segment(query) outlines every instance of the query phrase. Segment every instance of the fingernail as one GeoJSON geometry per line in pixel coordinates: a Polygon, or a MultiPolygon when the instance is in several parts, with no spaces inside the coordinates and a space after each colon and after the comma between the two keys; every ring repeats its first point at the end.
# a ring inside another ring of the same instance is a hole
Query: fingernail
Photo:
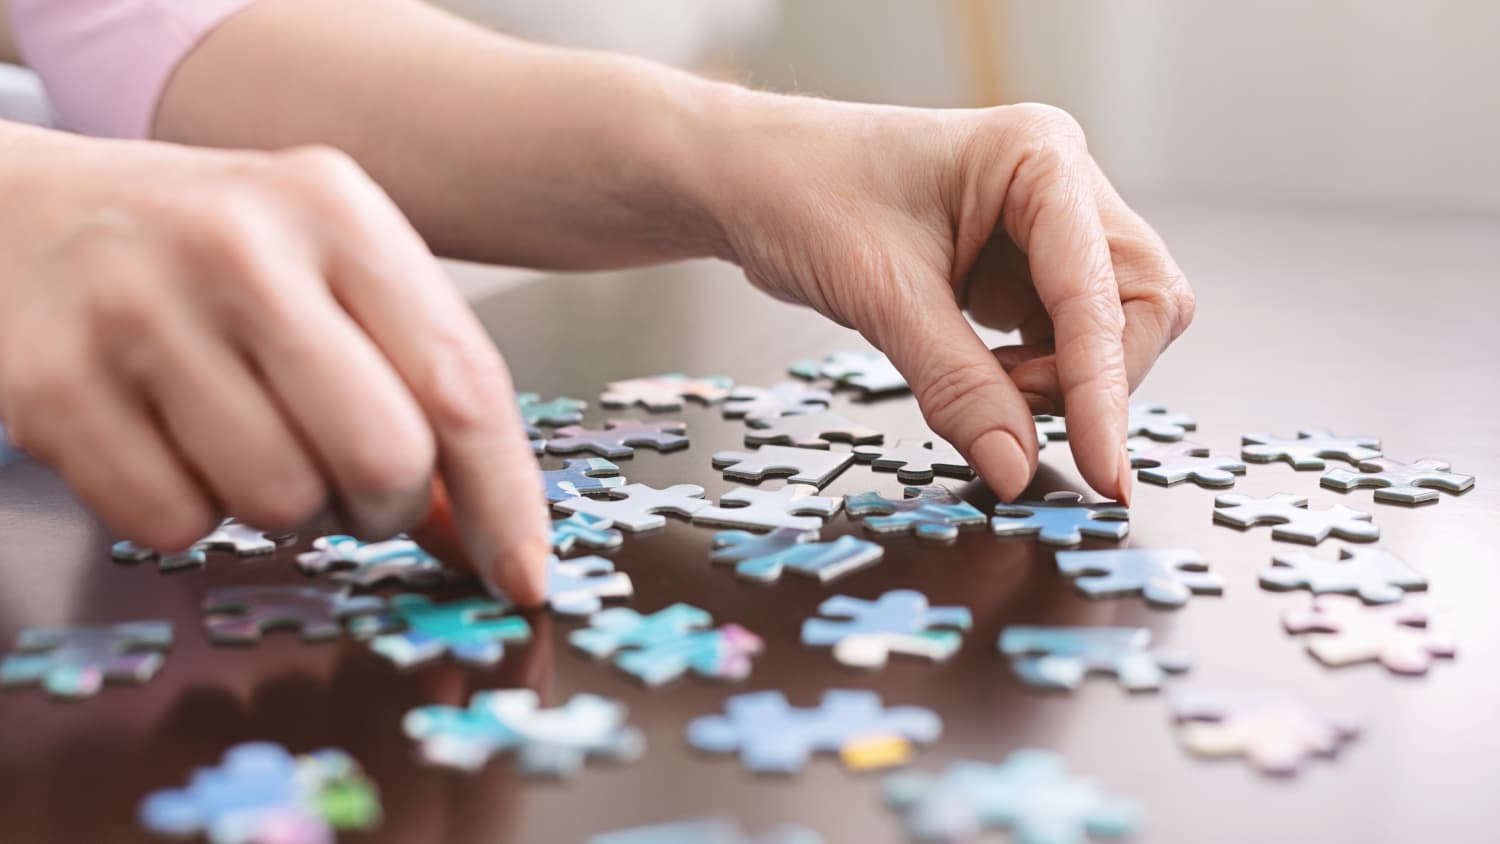
{"type": "Polygon", "coordinates": [[[1031,478],[1032,468],[1025,451],[1015,437],[1006,430],[992,430],[982,435],[971,447],[971,456],[981,477],[989,484],[994,492],[1004,501],[1012,501],[1023,492],[1031,478]]]}
{"type": "Polygon", "coordinates": [[[490,568],[488,578],[492,595],[501,596],[523,607],[537,607],[546,600],[546,566],[552,550],[550,541],[527,540],[514,546],[509,553],[501,555],[490,568]],[[509,584],[509,589],[498,588],[501,583],[509,584]]]}
{"type": "Polygon", "coordinates": [[[1119,489],[1119,502],[1129,507],[1131,501],[1133,486],[1133,472],[1127,446],[1120,446],[1120,461],[1118,470],[1117,485],[1119,489]]]}

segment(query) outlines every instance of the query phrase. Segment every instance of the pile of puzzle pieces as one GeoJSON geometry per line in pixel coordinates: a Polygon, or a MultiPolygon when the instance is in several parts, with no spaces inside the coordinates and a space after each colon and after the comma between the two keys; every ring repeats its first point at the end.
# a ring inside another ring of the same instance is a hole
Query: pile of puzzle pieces
{"type": "MultiPolygon", "coordinates": [[[[910,535],[935,556],[967,531],[1053,548],[1057,574],[1088,599],[1138,599],[1168,611],[1226,591],[1224,575],[1191,547],[1077,547],[1121,543],[1130,535],[1130,510],[1063,489],[981,511],[938,477],[969,481],[976,475],[956,449],[926,434],[891,438],[834,410],[836,390],[856,390],[866,398],[902,395],[906,381],[883,355],[841,352],[791,365],[792,379],[762,387],[673,373],[610,382],[598,399],[613,418],[585,426],[586,400],[521,393],[520,412],[537,455],[560,455],[541,471],[540,490],[555,509],[544,609],[573,626],[564,637],[581,658],[604,662],[650,689],[690,676],[727,683],[745,681],[770,654],[758,634],[682,601],[647,611],[616,605],[634,598],[633,579],[606,556],[637,533],[661,529],[671,516],[713,530],[708,560],[745,581],[773,585],[788,573],[827,586],[881,562],[885,542],[910,535]],[[619,415],[680,412],[688,401],[714,406],[743,426],[744,449],[714,452],[707,461],[736,487],[713,502],[698,484],[631,484],[618,463],[642,448],[678,453],[690,445],[684,422],[619,415]],[[830,498],[822,489],[856,465],[894,474],[904,491],[899,499],[868,490],[830,498]],[[840,511],[860,530],[824,536],[840,511]]],[[[442,660],[492,667],[532,638],[532,625],[501,592],[437,599],[424,592],[465,580],[404,535],[374,543],[332,534],[312,540],[280,583],[205,591],[203,635],[212,643],[250,648],[281,629],[311,643],[350,637],[400,670],[442,660]]],[[[1375,663],[1396,674],[1420,675],[1458,650],[1437,609],[1409,596],[1428,587],[1428,579],[1386,547],[1372,514],[1343,505],[1312,507],[1306,495],[1218,493],[1204,518],[1244,532],[1266,525],[1276,540],[1315,546],[1334,536],[1348,543],[1329,556],[1304,550],[1276,553],[1257,574],[1263,589],[1312,593],[1282,613],[1283,626],[1323,666],[1375,663]]],[[[280,746],[258,741],[229,748],[219,765],[194,772],[186,787],[158,790],[140,803],[140,823],[155,832],[219,842],[318,842],[381,822],[378,790],[349,755],[333,748],[295,756],[280,746]]],[[[988,828],[1005,828],[1020,844],[1049,844],[1128,835],[1144,822],[1141,806],[1071,772],[1061,754],[1024,748],[1001,760],[956,761],[937,774],[910,769],[888,776],[883,795],[914,841],[967,842],[988,828]]],[[[1378,439],[1309,428],[1292,437],[1245,434],[1238,459],[1186,439],[1198,423],[1159,404],[1130,405],[1128,452],[1141,481],[1172,487],[1231,489],[1250,463],[1285,462],[1298,471],[1322,470],[1321,486],[1341,492],[1372,489],[1375,502],[1410,506],[1466,492],[1475,481],[1435,459],[1402,462],[1382,454],[1378,439]]],[[[913,703],[889,706],[873,692],[827,688],[815,706],[797,706],[775,689],[727,696],[721,714],[707,713],[685,724],[685,742],[706,754],[736,755],[747,771],[792,775],[824,751],[855,772],[904,765],[943,736],[941,713],[913,703]]],[[[465,706],[420,705],[390,729],[405,731],[427,763],[473,773],[505,753],[525,775],[568,780],[590,763],[630,764],[648,750],[621,703],[587,692],[549,707],[530,689],[476,691],[465,706]]],[[[1361,731],[1356,718],[1306,707],[1285,689],[1224,690],[1183,686],[1165,696],[1164,711],[1189,753],[1242,757],[1263,773],[1291,776],[1312,757],[1333,757],[1361,731]]],[[[1024,687],[1065,694],[1104,674],[1131,692],[1156,693],[1192,669],[1192,655],[1156,645],[1145,627],[1009,625],[1001,631],[995,657],[1024,687]]],[[[966,606],[935,606],[916,588],[871,595],[831,594],[801,626],[802,644],[844,666],[878,672],[896,657],[940,663],[961,650],[974,619],[966,606]]],[[[148,619],[87,627],[29,627],[0,664],[0,686],[39,686],[58,698],[89,699],[110,683],[147,683],[171,656],[172,624],[148,619]]],[[[161,572],[207,568],[216,556],[271,563],[296,542],[229,519],[191,548],[164,552],[118,542],[112,556],[123,565],[153,562],[161,572]]],[[[753,838],[729,817],[674,820],[598,834],[592,844],[815,844],[819,834],[800,826],[780,826],[753,838]]],[[[1064,417],[1037,416],[1039,445],[1068,438],[1064,417]]]]}

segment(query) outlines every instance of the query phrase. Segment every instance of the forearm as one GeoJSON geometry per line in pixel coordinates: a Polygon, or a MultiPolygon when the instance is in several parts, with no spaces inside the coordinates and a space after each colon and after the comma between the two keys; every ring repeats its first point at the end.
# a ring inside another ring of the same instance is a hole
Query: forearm
{"type": "Polygon", "coordinates": [[[479,29],[413,0],[263,0],[217,29],[183,62],[164,94],[154,128],[158,138],[201,145],[277,148],[306,143],[332,144],[354,156],[393,197],[437,252],[455,257],[545,267],[600,268],[719,253],[721,236],[699,200],[712,176],[705,158],[713,112],[738,90],[647,62],[613,55],[536,46],[479,29]]]}

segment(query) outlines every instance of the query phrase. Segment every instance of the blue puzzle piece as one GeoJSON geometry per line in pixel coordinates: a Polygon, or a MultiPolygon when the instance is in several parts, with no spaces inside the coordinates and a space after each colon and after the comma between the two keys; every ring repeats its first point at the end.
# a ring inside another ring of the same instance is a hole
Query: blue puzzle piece
{"type": "Polygon", "coordinates": [[[505,642],[526,641],[530,636],[530,627],[524,618],[502,615],[510,609],[507,605],[476,597],[455,600],[437,604],[422,595],[399,594],[388,601],[389,612],[374,616],[363,616],[350,622],[349,629],[357,638],[369,638],[372,649],[401,667],[416,665],[450,654],[458,661],[475,665],[494,665],[502,659],[505,642]]]}
{"type": "Polygon", "coordinates": [[[918,538],[941,541],[955,540],[960,526],[983,524],[985,520],[983,513],[962,499],[941,483],[923,487],[905,487],[903,500],[889,499],[875,492],[868,492],[846,495],[845,508],[851,517],[862,518],[866,529],[880,533],[896,533],[913,532],[918,538]]]}
{"type": "Polygon", "coordinates": [[[763,649],[762,639],[738,625],[730,624],[714,630],[705,629],[712,623],[711,615],[699,608],[679,603],[650,615],[642,615],[628,608],[614,608],[597,613],[590,619],[591,627],[573,631],[568,638],[572,644],[597,659],[615,655],[616,666],[652,687],[676,678],[690,670],[705,678],[738,682],[748,676],[754,655],[763,649]]]}
{"type": "Polygon", "coordinates": [[[877,562],[883,556],[884,548],[874,543],[847,535],[827,543],[814,542],[816,531],[804,531],[793,528],[779,528],[768,534],[755,534],[745,531],[721,531],[714,535],[715,550],[709,555],[712,562],[735,563],[736,574],[747,579],[760,582],[776,581],[788,569],[825,583],[877,562]]]}
{"type": "Polygon", "coordinates": [[[607,459],[606,458],[567,459],[561,469],[540,471],[544,493],[548,501],[554,503],[583,495],[602,493],[625,485],[626,479],[620,473],[619,466],[607,459]]]}
{"type": "Polygon", "coordinates": [[[330,535],[314,539],[312,550],[298,554],[296,562],[304,574],[314,575],[332,571],[334,579],[368,588],[390,580],[399,581],[402,585],[416,588],[434,586],[448,581],[452,577],[439,561],[412,540],[403,535],[377,542],[367,542],[348,535],[330,535]]]}
{"type": "Polygon", "coordinates": [[[1178,673],[1188,670],[1190,662],[1185,656],[1150,650],[1151,634],[1147,628],[1110,627],[1010,626],[1003,631],[998,644],[1001,652],[1011,658],[1012,667],[1018,678],[1029,685],[1043,688],[1075,690],[1088,673],[1112,673],[1124,688],[1131,691],[1156,690],[1164,682],[1166,673],[1178,673]]]}
{"type": "Polygon", "coordinates": [[[1090,597],[1106,597],[1140,594],[1150,603],[1174,607],[1184,605],[1192,594],[1222,594],[1223,579],[1208,571],[1208,566],[1196,552],[1185,549],[1110,549],[1083,551],[1058,551],[1056,556],[1059,569],[1063,574],[1074,577],[1076,587],[1090,597]]]}
{"type": "Polygon", "coordinates": [[[0,686],[30,685],[40,683],[47,692],[58,697],[81,698],[97,694],[106,681],[143,683],[154,676],[161,668],[172,641],[172,624],[166,621],[149,621],[94,627],[35,627],[23,629],[18,636],[15,651],[0,661],[0,686]]]}
{"type": "Polygon", "coordinates": [[[738,823],[728,818],[712,817],[692,820],[677,821],[608,832],[591,837],[585,844],[822,844],[823,840],[816,832],[800,826],[777,826],[754,838],[745,833],[738,823]]]}
{"type": "Polygon", "coordinates": [[[950,657],[962,643],[962,632],[972,625],[970,610],[960,607],[929,607],[926,596],[911,590],[892,590],[873,601],[842,595],[830,597],[819,606],[819,613],[829,618],[811,618],[804,623],[801,635],[802,643],[815,647],[832,647],[835,658],[850,667],[879,668],[886,664],[889,653],[894,652],[940,660],[950,657]]]}
{"type": "Polygon", "coordinates": [[[904,812],[908,831],[915,841],[960,844],[975,839],[984,828],[1008,828],[1015,844],[1083,844],[1089,837],[1114,838],[1130,835],[1140,823],[1140,810],[1133,802],[1105,795],[1093,782],[1070,775],[1062,755],[1038,749],[1016,750],[1000,765],[963,761],[950,764],[940,777],[920,772],[901,772],[888,777],[884,787],[886,803],[904,812]]]}
{"type": "MultiPolygon", "coordinates": [[[[633,582],[627,573],[616,572],[614,562],[602,557],[590,556],[561,559],[554,555],[548,558],[546,570],[546,602],[549,609],[558,614],[566,616],[588,616],[600,610],[604,599],[629,598],[633,593],[633,582]]],[[[502,591],[490,587],[496,599],[507,605],[512,603],[502,591]]]]}
{"type": "Polygon", "coordinates": [[[1057,491],[1046,495],[1042,501],[1019,501],[1013,504],[997,504],[991,523],[993,533],[1000,536],[1016,536],[1035,535],[1040,542],[1053,545],[1066,546],[1078,544],[1086,536],[1119,541],[1128,533],[1128,509],[1114,502],[1083,504],[1079,492],[1057,491]]]}
{"type": "Polygon", "coordinates": [[[790,707],[781,692],[767,691],[733,696],[725,702],[725,715],[703,716],[688,724],[687,741],[699,750],[717,753],[739,752],[743,764],[750,771],[788,773],[801,771],[814,751],[841,751],[873,739],[925,744],[936,740],[941,733],[941,719],[932,711],[919,707],[884,707],[878,694],[866,691],[832,690],[825,692],[819,708],[799,709],[790,707]]]}
{"type": "Polygon", "coordinates": [[[556,427],[580,423],[583,417],[582,412],[588,405],[585,401],[564,397],[555,398],[545,402],[541,401],[539,394],[531,392],[517,393],[517,401],[522,418],[528,427],[539,426],[556,427]]]}
{"type": "Polygon", "coordinates": [[[1169,412],[1164,405],[1133,401],[1128,406],[1127,437],[1142,436],[1161,441],[1176,441],[1182,439],[1188,431],[1196,430],[1196,421],[1185,414],[1169,412]]]}
{"type": "Polygon", "coordinates": [[[558,554],[565,554],[571,551],[575,545],[581,545],[598,550],[606,550],[620,546],[623,541],[623,533],[612,528],[612,519],[588,513],[576,513],[564,518],[553,520],[551,538],[554,551],[558,554]]]}

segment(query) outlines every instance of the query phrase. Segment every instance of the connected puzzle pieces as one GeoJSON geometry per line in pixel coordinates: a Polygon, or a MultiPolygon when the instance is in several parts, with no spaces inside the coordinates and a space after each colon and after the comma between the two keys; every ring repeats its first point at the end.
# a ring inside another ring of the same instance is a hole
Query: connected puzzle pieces
{"type": "Polygon", "coordinates": [[[554,503],[579,496],[601,494],[625,485],[626,479],[619,475],[620,470],[617,464],[603,458],[567,459],[562,468],[553,470],[541,470],[540,474],[545,495],[548,501],[554,503]]]}
{"type": "Polygon", "coordinates": [[[1369,542],[1377,540],[1381,531],[1372,523],[1370,514],[1340,505],[1318,510],[1307,509],[1307,497],[1279,492],[1265,498],[1253,498],[1244,494],[1233,493],[1216,496],[1213,518],[1217,522],[1244,529],[1264,524],[1271,524],[1273,539],[1318,544],[1331,535],[1350,541],[1369,542]]]}
{"type": "Polygon", "coordinates": [[[1360,435],[1341,438],[1325,428],[1299,430],[1297,439],[1285,439],[1267,433],[1250,434],[1242,437],[1242,457],[1253,462],[1267,463],[1279,460],[1289,463],[1297,470],[1319,470],[1325,468],[1325,458],[1342,460],[1356,465],[1380,456],[1380,442],[1377,438],[1360,435]]]}
{"type": "Polygon", "coordinates": [[[809,360],[795,362],[789,369],[792,375],[811,380],[821,377],[831,379],[837,384],[853,386],[868,394],[888,393],[908,389],[906,379],[884,355],[873,351],[839,351],[827,355],[820,361],[809,360]]]}
{"type": "Polygon", "coordinates": [[[733,388],[721,409],[725,418],[764,419],[774,419],[781,416],[805,414],[825,410],[832,402],[832,396],[828,391],[811,387],[799,381],[781,381],[768,388],[744,385],[733,388]]]}
{"type": "Polygon", "coordinates": [[[748,482],[758,482],[771,476],[787,476],[790,483],[808,484],[817,487],[823,487],[853,462],[854,454],[821,449],[768,445],[753,451],[720,451],[711,456],[713,465],[723,469],[724,478],[748,482]]]}
{"type": "Polygon", "coordinates": [[[1116,502],[1084,504],[1080,493],[1069,491],[1055,491],[1044,496],[1043,501],[1018,501],[1013,504],[997,504],[990,522],[992,533],[1001,536],[1021,536],[1034,535],[1042,543],[1059,546],[1069,546],[1081,543],[1084,536],[1118,541],[1126,536],[1129,529],[1129,510],[1116,502]]]}
{"type": "Polygon", "coordinates": [[[553,438],[546,441],[546,450],[557,455],[588,451],[606,458],[631,457],[638,446],[666,452],[686,447],[689,441],[685,434],[685,424],[675,421],[644,422],[629,420],[607,420],[604,430],[589,429],[576,425],[557,429],[553,438]]]}
{"type": "Polygon", "coordinates": [[[1424,675],[1438,658],[1453,658],[1458,650],[1454,638],[1437,623],[1435,614],[1424,608],[1408,605],[1365,607],[1357,598],[1335,595],[1314,598],[1311,609],[1287,611],[1283,616],[1283,624],[1289,634],[1303,634],[1308,652],[1325,665],[1336,666],[1376,661],[1394,674],[1424,675]]]}
{"type": "Polygon", "coordinates": [[[916,771],[891,774],[883,785],[886,803],[904,813],[907,831],[915,841],[937,844],[962,844],[976,839],[984,828],[1006,828],[1015,844],[1083,844],[1089,837],[1118,838],[1131,834],[1139,825],[1141,812],[1134,802],[1106,795],[1094,782],[1071,775],[1061,754],[1037,749],[1020,749],[999,764],[962,761],[951,763],[939,777],[916,771]]]}
{"type": "Polygon", "coordinates": [[[1341,548],[1338,560],[1327,560],[1305,553],[1274,555],[1272,566],[1261,571],[1259,578],[1263,587],[1274,590],[1305,589],[1315,594],[1338,593],[1355,594],[1368,604],[1382,604],[1400,601],[1408,590],[1424,590],[1428,581],[1393,553],[1380,548],[1341,548]]]}
{"type": "Polygon", "coordinates": [[[526,689],[475,692],[467,709],[443,705],[425,705],[409,711],[402,722],[407,736],[419,742],[422,756],[428,763],[472,772],[480,769],[497,753],[514,750],[520,770],[527,775],[569,778],[579,773],[589,757],[618,762],[635,761],[645,749],[642,733],[627,724],[625,706],[592,694],[577,694],[562,707],[541,709],[536,692],[526,689]]]}
{"type": "Polygon", "coordinates": [[[332,844],[336,830],[369,830],[380,824],[382,812],[375,784],[362,772],[357,762],[342,750],[326,749],[294,757],[279,745],[267,742],[247,742],[229,748],[218,767],[197,769],[185,788],[159,791],[148,796],[138,808],[141,825],[159,834],[183,838],[203,834],[211,844],[332,844]]]}
{"type": "Polygon", "coordinates": [[[1193,594],[1220,594],[1223,590],[1223,578],[1208,571],[1208,565],[1196,552],[1186,549],[1109,549],[1084,551],[1060,551],[1055,555],[1059,569],[1063,574],[1074,578],[1075,587],[1090,597],[1108,597],[1139,594],[1152,604],[1175,607],[1184,605],[1193,594]]]}
{"type": "Polygon", "coordinates": [[[871,464],[876,470],[897,472],[898,482],[910,484],[930,483],[936,474],[967,480],[974,477],[974,472],[964,457],[950,445],[939,440],[918,438],[900,440],[892,447],[862,445],[853,447],[852,453],[857,460],[871,464]]]}
{"type": "Polygon", "coordinates": [[[178,551],[162,551],[137,545],[128,541],[116,542],[112,548],[111,555],[117,562],[134,563],[155,559],[163,572],[205,565],[208,552],[217,551],[232,553],[241,557],[273,554],[279,546],[293,540],[292,536],[270,536],[253,527],[228,517],[215,530],[186,549],[178,551]]]}
{"type": "Polygon", "coordinates": [[[614,608],[597,613],[590,619],[590,627],[573,631],[569,636],[570,643],[597,659],[614,656],[618,668],[653,688],[691,671],[702,678],[734,682],[749,676],[753,657],[763,650],[763,642],[759,637],[739,625],[731,624],[709,630],[713,620],[707,612],[680,602],[648,616],[627,608],[614,608]]]}
{"type": "Polygon", "coordinates": [[[1003,631],[998,643],[999,650],[1010,658],[1013,671],[1022,682],[1038,688],[1076,690],[1089,673],[1113,674],[1123,688],[1132,692],[1157,690],[1164,682],[1167,674],[1188,671],[1192,662],[1183,655],[1151,649],[1152,634],[1148,628],[1114,627],[1010,626],[1003,631]]]}
{"type": "Polygon", "coordinates": [[[1286,776],[1295,774],[1306,760],[1315,756],[1331,758],[1360,732],[1358,724],[1348,718],[1317,713],[1285,695],[1274,693],[1239,693],[1216,690],[1191,689],[1174,693],[1170,704],[1174,719],[1180,724],[1180,740],[1190,752],[1204,757],[1244,756],[1251,765],[1263,773],[1286,776]]]}
{"type": "Polygon", "coordinates": [[[315,575],[331,571],[333,579],[367,588],[392,580],[413,588],[429,587],[448,581],[452,577],[439,561],[408,537],[400,536],[378,542],[366,542],[347,535],[331,535],[315,538],[311,550],[297,555],[297,564],[304,574],[315,575]]]}
{"type": "Polygon", "coordinates": [[[683,409],[685,398],[691,398],[705,404],[713,404],[726,399],[733,384],[733,379],[722,376],[695,378],[678,373],[671,373],[630,379],[609,383],[600,398],[604,407],[621,408],[639,404],[654,412],[683,409]]]}
{"type": "Polygon", "coordinates": [[[984,524],[984,514],[940,483],[923,487],[904,487],[905,498],[900,500],[886,498],[875,491],[845,495],[845,509],[852,518],[862,518],[866,529],[879,533],[914,533],[918,538],[939,541],[949,541],[956,538],[960,527],[984,524]]]}
{"type": "Polygon", "coordinates": [[[0,660],[0,686],[6,687],[38,684],[53,696],[75,699],[93,696],[101,690],[105,682],[145,683],[161,669],[172,640],[172,625],[166,621],[145,621],[93,627],[32,627],[22,629],[18,635],[14,651],[0,660]]]}
{"type": "Polygon", "coordinates": [[[767,529],[790,528],[801,530],[815,530],[822,527],[824,518],[834,515],[842,506],[842,499],[816,495],[817,488],[811,485],[788,484],[778,489],[768,490],[749,488],[737,488],[721,497],[719,506],[700,508],[691,515],[694,523],[753,529],[767,529]]]}
{"type": "Polygon", "coordinates": [[[817,611],[824,617],[807,619],[802,627],[801,640],[806,645],[823,648],[831,647],[834,658],[850,667],[877,669],[885,666],[891,653],[899,653],[938,661],[946,659],[956,652],[972,622],[970,610],[962,607],[929,607],[926,595],[910,590],[892,590],[871,601],[844,595],[833,596],[821,603],[817,611]]]}
{"type": "Polygon", "coordinates": [[[880,443],[884,435],[872,428],[850,420],[839,414],[826,410],[811,413],[773,418],[756,418],[747,420],[750,427],[745,434],[744,441],[748,446],[780,444],[804,448],[828,449],[830,441],[860,443],[880,443]]]}
{"type": "Polygon", "coordinates": [[[497,664],[503,656],[505,643],[530,639],[530,627],[524,618],[503,615],[510,609],[507,605],[477,597],[434,603],[424,595],[400,594],[390,598],[386,613],[355,618],[349,624],[349,631],[359,639],[369,639],[372,650],[403,668],[428,662],[449,654],[462,663],[485,666],[497,664]]]}
{"type": "Polygon", "coordinates": [[[929,744],[941,736],[941,719],[929,709],[912,706],[885,708],[876,692],[831,689],[824,693],[819,707],[803,709],[791,707],[779,691],[763,691],[730,697],[725,704],[725,715],[702,716],[688,724],[686,739],[697,749],[712,753],[739,753],[743,765],[753,772],[792,773],[801,770],[815,751],[838,752],[846,765],[857,770],[900,764],[909,758],[913,744],[929,744]]]}
{"type": "Polygon", "coordinates": [[[723,531],[714,535],[715,550],[710,555],[711,562],[734,563],[737,576],[753,581],[769,582],[778,580],[784,570],[791,570],[822,582],[828,582],[875,563],[883,556],[884,550],[880,545],[852,536],[844,535],[831,542],[816,542],[817,532],[782,527],[767,534],[754,534],[747,531],[723,531]]]}
{"type": "Polygon", "coordinates": [[[298,630],[304,641],[324,641],[336,638],[347,620],[380,612],[386,608],[386,600],[373,596],[350,596],[347,588],[329,584],[263,585],[223,588],[209,591],[203,603],[206,630],[213,641],[228,644],[257,644],[265,632],[278,629],[298,630]]]}
{"type": "Polygon", "coordinates": [[[1128,408],[1127,436],[1143,436],[1160,441],[1174,441],[1182,439],[1187,432],[1197,429],[1196,420],[1184,414],[1169,412],[1165,406],[1159,404],[1131,401],[1128,408]]]}
{"type": "Polygon", "coordinates": [[[623,534],[613,528],[611,520],[600,516],[579,512],[562,519],[554,519],[552,523],[551,540],[553,550],[559,554],[569,553],[575,546],[579,545],[598,550],[607,550],[620,546],[623,542],[623,534]]]}
{"type": "Polygon", "coordinates": [[[1408,504],[1428,503],[1439,499],[1438,489],[1457,494],[1474,487],[1475,477],[1450,472],[1450,463],[1431,459],[1420,459],[1412,463],[1405,463],[1382,457],[1361,461],[1357,472],[1344,468],[1331,469],[1322,476],[1320,481],[1323,486],[1342,491],[1374,487],[1374,500],[1408,504]]]}
{"type": "Polygon", "coordinates": [[[776,826],[753,838],[746,834],[738,823],[723,817],[709,817],[699,819],[670,822],[607,832],[589,838],[585,844],[823,844],[823,839],[817,833],[804,827],[789,825],[776,826]]]}
{"type": "Polygon", "coordinates": [[[1246,465],[1238,459],[1213,456],[1207,446],[1185,440],[1163,443],[1155,443],[1148,440],[1131,440],[1129,444],[1131,466],[1138,470],[1137,475],[1141,480],[1164,486],[1171,486],[1190,479],[1199,486],[1221,488],[1233,486],[1236,475],[1246,472],[1246,465]]]}
{"type": "Polygon", "coordinates": [[[608,490],[609,498],[574,497],[555,503],[554,508],[572,513],[585,513],[610,520],[614,526],[634,532],[646,531],[664,527],[666,523],[664,512],[687,517],[711,506],[711,502],[705,500],[703,487],[691,484],[678,484],[660,489],[637,483],[608,490]]]}

